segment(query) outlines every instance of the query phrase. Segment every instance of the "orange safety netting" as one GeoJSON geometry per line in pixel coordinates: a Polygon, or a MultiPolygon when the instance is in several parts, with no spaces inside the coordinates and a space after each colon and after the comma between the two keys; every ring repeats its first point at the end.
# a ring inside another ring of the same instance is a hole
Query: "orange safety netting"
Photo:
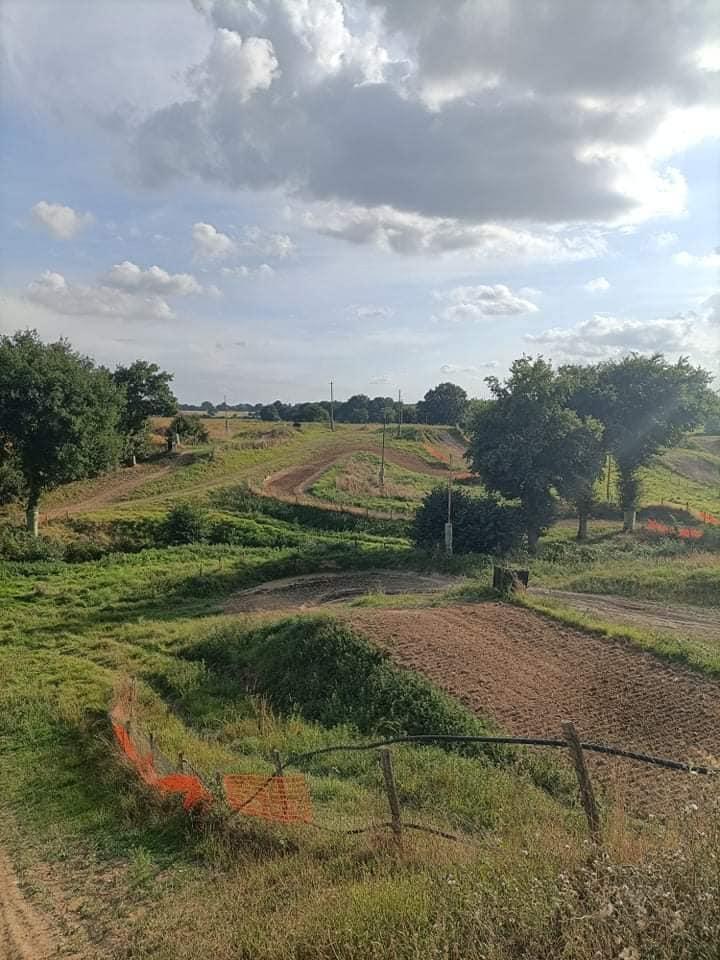
{"type": "Polygon", "coordinates": [[[156,780],[156,786],[163,793],[178,793],[183,795],[183,806],[186,811],[198,806],[207,806],[213,802],[213,796],[204,786],[197,776],[184,774],[171,774],[156,780]]]}
{"type": "Polygon", "coordinates": [[[160,777],[156,771],[152,754],[141,754],[126,727],[114,720],[112,724],[117,743],[136,770],[141,779],[148,785],[154,787],[163,793],[180,793],[183,797],[183,807],[188,810],[201,805],[208,805],[213,802],[213,796],[205,787],[197,776],[178,773],[160,777]]]}
{"type": "Polygon", "coordinates": [[[702,538],[703,532],[700,528],[688,527],[679,528],[661,523],[650,518],[645,526],[648,531],[662,535],[675,535],[682,539],[694,540],[702,538]]]}
{"type": "Polygon", "coordinates": [[[712,525],[720,525],[720,519],[709,513],[703,511],[700,514],[700,518],[704,523],[712,525]]]}
{"type": "Polygon", "coordinates": [[[301,775],[277,776],[270,778],[260,775],[249,775],[225,775],[223,782],[228,805],[246,815],[260,817],[264,819],[289,823],[294,822],[313,823],[313,809],[305,778],[301,775]]]}

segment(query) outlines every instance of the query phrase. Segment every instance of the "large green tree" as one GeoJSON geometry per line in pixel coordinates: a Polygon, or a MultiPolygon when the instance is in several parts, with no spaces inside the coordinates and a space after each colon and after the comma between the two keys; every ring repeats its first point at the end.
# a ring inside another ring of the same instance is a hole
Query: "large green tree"
{"type": "Polygon", "coordinates": [[[114,381],[123,393],[124,401],[121,417],[120,429],[125,440],[125,454],[135,463],[137,454],[144,444],[148,418],[152,416],[174,416],[177,411],[177,400],[170,387],[173,378],[172,374],[161,370],[156,364],[138,360],[128,366],[118,366],[113,375],[114,381]]]}
{"type": "Polygon", "coordinates": [[[467,404],[467,393],[463,388],[450,382],[443,382],[426,392],[422,401],[417,404],[418,410],[418,418],[430,424],[440,424],[455,425],[463,422],[467,404]]]}
{"type": "Polygon", "coordinates": [[[66,340],[44,345],[34,330],[0,338],[0,448],[8,452],[14,469],[21,478],[23,495],[26,503],[28,529],[37,536],[40,498],[44,492],[64,483],[98,474],[116,462],[121,443],[119,426],[123,405],[123,398],[110,373],[74,351],[66,340]]]}
{"type": "Polygon", "coordinates": [[[559,372],[567,388],[567,404],[581,415],[593,416],[603,424],[603,446],[612,456],[618,468],[620,498],[626,531],[634,531],[641,490],[641,468],[648,465],[659,450],[677,444],[686,432],[704,421],[712,396],[709,386],[712,376],[700,367],[693,367],[684,357],[672,364],[660,354],[649,356],[631,354],[621,359],[605,362],[593,367],[565,367],[559,372]]]}
{"type": "Polygon", "coordinates": [[[602,426],[590,418],[584,420],[565,406],[563,389],[550,364],[541,358],[523,357],[512,364],[508,380],[502,385],[495,376],[486,379],[494,399],[476,412],[473,419],[469,452],[473,468],[489,489],[508,499],[517,499],[521,502],[529,551],[535,552],[539,536],[551,520],[554,506],[553,491],[568,497],[583,484],[592,485],[598,470],[597,460],[584,455],[587,449],[599,440],[602,426]]]}

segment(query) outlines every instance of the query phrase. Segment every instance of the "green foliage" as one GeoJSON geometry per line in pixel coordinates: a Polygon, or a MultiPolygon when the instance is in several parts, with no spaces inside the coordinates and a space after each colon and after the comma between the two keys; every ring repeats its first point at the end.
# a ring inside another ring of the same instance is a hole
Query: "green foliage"
{"type": "MultiPolygon", "coordinates": [[[[523,515],[517,505],[502,503],[492,497],[474,497],[456,488],[452,495],[453,551],[460,553],[479,553],[502,557],[508,556],[518,550],[522,542],[524,531],[523,515]]],[[[432,548],[444,542],[444,526],[447,520],[448,493],[446,487],[438,486],[426,496],[414,519],[411,536],[417,546],[432,548]]]]}
{"type": "Polygon", "coordinates": [[[443,733],[485,733],[489,729],[474,716],[417,675],[396,668],[385,654],[347,626],[328,617],[307,618],[297,617],[258,627],[233,624],[220,628],[187,652],[192,659],[201,659],[212,669],[235,678],[240,687],[248,685],[266,695],[277,709],[287,713],[298,712],[306,718],[330,726],[351,723],[364,733],[400,734],[443,733]]]}
{"type": "Polygon", "coordinates": [[[592,487],[599,471],[598,442],[601,431],[600,425],[589,419],[584,421],[575,413],[565,407],[562,383],[555,375],[550,364],[541,358],[523,358],[512,363],[509,380],[503,385],[494,377],[486,378],[495,400],[476,412],[470,444],[470,453],[473,467],[488,488],[508,499],[520,499],[524,515],[529,549],[535,550],[539,533],[549,525],[553,511],[553,491],[575,495],[592,487]]]}
{"type": "Polygon", "coordinates": [[[62,544],[56,540],[44,537],[34,537],[30,532],[9,526],[0,527],[0,558],[11,561],[22,562],[50,561],[61,560],[64,556],[65,550],[62,544]]]}
{"type": "Polygon", "coordinates": [[[296,417],[297,420],[303,422],[325,422],[329,421],[329,413],[324,407],[317,403],[308,403],[302,405],[299,411],[299,416],[296,417]]]}
{"type": "Polygon", "coordinates": [[[205,512],[196,505],[188,503],[178,503],[172,507],[168,513],[164,530],[166,542],[174,545],[200,543],[207,537],[207,524],[205,512]]]}
{"type": "Polygon", "coordinates": [[[192,414],[178,414],[172,421],[166,432],[168,437],[172,437],[176,434],[180,437],[181,442],[197,444],[206,443],[209,437],[207,428],[203,423],[199,415],[192,414]]]}
{"type": "Polygon", "coordinates": [[[270,422],[275,421],[279,421],[281,417],[277,407],[275,404],[266,404],[260,410],[259,415],[261,420],[270,422]]]}
{"type": "Polygon", "coordinates": [[[145,439],[148,417],[153,416],[173,416],[177,411],[177,401],[169,386],[174,374],[162,371],[156,364],[138,360],[126,367],[118,366],[113,374],[113,380],[122,392],[124,400],[119,427],[125,439],[126,454],[132,455],[143,452],[146,446],[145,439]]]}
{"type": "Polygon", "coordinates": [[[118,429],[122,406],[122,397],[107,370],[95,367],[91,360],[74,352],[66,340],[44,345],[35,332],[27,331],[0,338],[0,449],[11,451],[13,470],[22,477],[23,494],[27,497],[29,513],[35,510],[42,493],[64,483],[98,474],[116,462],[120,444],[118,429]]]}
{"type": "Polygon", "coordinates": [[[443,382],[426,392],[422,401],[417,404],[417,412],[418,420],[432,424],[439,424],[456,425],[464,422],[467,405],[467,392],[459,386],[449,382],[443,382]]]}
{"type": "Polygon", "coordinates": [[[673,365],[658,353],[650,357],[633,354],[618,361],[609,361],[592,368],[564,367],[560,372],[566,386],[568,404],[582,415],[594,417],[603,424],[603,444],[612,455],[619,469],[621,503],[624,509],[635,509],[641,493],[639,469],[647,465],[659,450],[679,443],[684,433],[703,421],[713,397],[709,389],[711,374],[699,367],[692,367],[684,357],[673,365]]]}

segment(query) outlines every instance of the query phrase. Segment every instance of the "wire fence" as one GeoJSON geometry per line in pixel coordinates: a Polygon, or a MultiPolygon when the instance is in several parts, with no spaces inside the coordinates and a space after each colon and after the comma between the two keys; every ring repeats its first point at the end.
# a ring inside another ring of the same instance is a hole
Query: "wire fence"
{"type": "Polygon", "coordinates": [[[679,773],[712,777],[720,775],[720,767],[679,761],[597,742],[580,740],[573,723],[562,724],[562,737],[525,737],[498,735],[465,735],[429,734],[386,737],[361,743],[336,744],[281,757],[278,751],[273,752],[273,773],[216,773],[211,777],[199,772],[181,753],[174,762],[160,750],[154,736],[145,732],[137,718],[135,681],[127,681],[119,688],[110,711],[110,718],[117,746],[142,782],[160,795],[179,795],[186,811],[204,810],[220,803],[235,814],[283,824],[302,824],[349,835],[389,828],[397,841],[405,830],[418,830],[450,839],[459,839],[456,835],[433,824],[409,822],[402,814],[401,793],[397,788],[392,748],[407,745],[459,745],[528,747],[564,751],[571,761],[577,779],[579,796],[592,840],[598,844],[602,841],[600,816],[593,786],[586,762],[586,754],[596,754],[679,773]],[[368,754],[374,752],[379,760],[385,804],[391,819],[375,818],[372,824],[342,829],[317,822],[312,794],[304,772],[318,759],[336,754],[368,754]],[[288,774],[289,767],[302,772],[288,774]]]}

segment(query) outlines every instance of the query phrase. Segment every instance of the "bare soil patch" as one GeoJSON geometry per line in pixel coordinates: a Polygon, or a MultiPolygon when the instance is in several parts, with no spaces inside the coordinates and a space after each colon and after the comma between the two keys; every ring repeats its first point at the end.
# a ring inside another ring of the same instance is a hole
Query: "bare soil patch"
{"type": "Polygon", "coordinates": [[[57,956],[58,944],[51,935],[46,923],[20,892],[17,878],[8,860],[0,849],[0,956],[5,960],[44,960],[57,956]]]}
{"type": "MultiPolygon", "coordinates": [[[[672,665],[621,641],[592,636],[559,625],[529,611],[497,603],[417,609],[347,610],[341,614],[404,666],[419,671],[481,715],[494,717],[505,729],[517,735],[558,737],[562,721],[572,720],[583,738],[683,761],[720,761],[720,685],[687,669],[672,665]]],[[[705,787],[706,779],[624,761],[590,756],[590,767],[602,782],[634,809],[657,811],[683,802],[705,787]]]]}
{"type": "Polygon", "coordinates": [[[540,597],[546,596],[560,601],[566,606],[620,625],[638,626],[675,637],[692,638],[720,643],[720,609],[706,608],[674,604],[670,605],[612,595],[598,595],[534,587],[529,590],[534,595],[540,597]]]}
{"type": "MultiPolygon", "coordinates": [[[[329,468],[349,455],[356,453],[380,453],[378,445],[365,442],[348,444],[336,448],[332,451],[318,456],[309,463],[293,466],[268,477],[263,484],[263,492],[268,495],[277,497],[298,496],[305,494],[310,486],[329,468]]],[[[434,467],[418,456],[402,451],[386,448],[385,457],[387,462],[415,472],[431,476],[448,477],[447,467],[439,465],[434,467]]]]}
{"type": "Polygon", "coordinates": [[[250,613],[268,611],[291,611],[343,602],[372,593],[396,594],[441,592],[458,583],[456,578],[392,570],[376,570],[362,573],[323,573],[279,579],[240,592],[234,595],[225,606],[225,613],[250,613]]]}

